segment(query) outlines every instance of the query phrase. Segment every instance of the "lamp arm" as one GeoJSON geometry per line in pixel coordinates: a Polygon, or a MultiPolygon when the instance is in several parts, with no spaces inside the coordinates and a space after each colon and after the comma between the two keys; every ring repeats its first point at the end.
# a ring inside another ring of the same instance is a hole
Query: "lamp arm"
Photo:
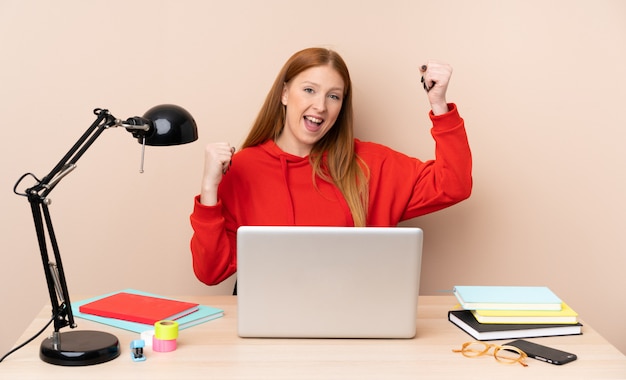
{"type": "Polygon", "coordinates": [[[17,193],[16,188],[26,175],[20,178],[14,189],[15,194],[26,196],[30,204],[47,285],[52,308],[55,336],[62,327],[76,328],[76,326],[71,308],[71,303],[57,240],[55,235],[49,208],[50,200],[48,196],[60,181],[76,167],[76,163],[102,133],[105,130],[111,127],[124,126],[130,131],[134,130],[147,131],[150,127],[146,124],[128,125],[113,117],[106,109],[95,109],[96,119],[80,138],[46,176],[31,187],[26,190],[24,194],[17,193]],[[50,260],[49,247],[51,247],[54,260],[50,260]]]}
{"type": "Polygon", "coordinates": [[[68,167],[76,163],[78,160],[106,128],[115,124],[115,119],[107,110],[97,109],[93,111],[98,117],[63,157],[46,176],[41,179],[35,186],[27,190],[27,193],[35,192],[40,194],[44,197],[50,192],[59,181],[54,179],[58,174],[67,170],[68,167]]]}
{"type": "Polygon", "coordinates": [[[124,122],[112,116],[108,110],[96,108],[93,113],[97,115],[96,119],[92,124],[58,163],[37,185],[26,191],[31,192],[35,191],[44,197],[51,192],[60,180],[76,168],[76,163],[101,134],[105,130],[112,127],[123,127],[135,136],[145,135],[150,129],[149,121],[139,117],[130,118],[124,122]]]}
{"type": "Polygon", "coordinates": [[[54,331],[57,332],[62,328],[69,325],[72,328],[76,327],[71,309],[71,303],[59,250],[50,215],[47,202],[34,199],[29,197],[36,232],[45,276],[52,308],[52,315],[54,319],[54,331]],[[50,243],[53,251],[55,261],[50,261],[46,236],[46,231],[50,239],[50,243]]]}

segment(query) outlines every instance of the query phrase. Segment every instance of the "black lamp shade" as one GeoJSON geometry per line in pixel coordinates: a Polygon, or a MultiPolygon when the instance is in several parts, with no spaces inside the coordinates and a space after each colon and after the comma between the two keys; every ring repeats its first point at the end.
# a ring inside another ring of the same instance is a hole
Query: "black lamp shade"
{"type": "MultiPolygon", "coordinates": [[[[148,110],[142,117],[148,120],[152,126],[145,136],[145,144],[152,146],[160,146],[177,145],[192,142],[198,139],[197,125],[191,114],[183,108],[179,106],[170,104],[158,105],[148,110]]],[[[143,138],[138,138],[139,142],[143,144],[143,138]]]]}

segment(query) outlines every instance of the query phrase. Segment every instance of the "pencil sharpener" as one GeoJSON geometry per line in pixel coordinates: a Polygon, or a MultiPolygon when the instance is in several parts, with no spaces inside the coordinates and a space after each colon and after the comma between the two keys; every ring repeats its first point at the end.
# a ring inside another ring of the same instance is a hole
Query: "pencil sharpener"
{"type": "Polygon", "coordinates": [[[144,353],[145,341],[142,339],[137,339],[139,340],[134,340],[130,342],[131,356],[132,360],[136,362],[145,361],[146,359],[144,353]]]}

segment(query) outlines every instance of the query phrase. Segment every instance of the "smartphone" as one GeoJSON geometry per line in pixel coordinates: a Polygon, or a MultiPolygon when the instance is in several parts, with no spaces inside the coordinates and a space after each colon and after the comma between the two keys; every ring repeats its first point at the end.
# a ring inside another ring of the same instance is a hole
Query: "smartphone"
{"type": "Polygon", "coordinates": [[[576,360],[578,358],[575,354],[559,350],[525,340],[516,340],[505,344],[506,345],[517,347],[527,354],[531,358],[546,362],[551,364],[560,365],[576,360]]]}

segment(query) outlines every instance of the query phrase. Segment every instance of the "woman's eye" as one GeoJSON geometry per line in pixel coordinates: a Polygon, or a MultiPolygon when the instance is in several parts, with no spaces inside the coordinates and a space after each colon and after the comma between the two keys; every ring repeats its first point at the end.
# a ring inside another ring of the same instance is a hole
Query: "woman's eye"
{"type": "Polygon", "coordinates": [[[337,95],[332,94],[328,96],[330,97],[330,98],[334,100],[340,100],[341,98],[337,95]]]}
{"type": "Polygon", "coordinates": [[[305,88],[304,91],[308,93],[312,93],[315,91],[311,88],[305,88]]]}

